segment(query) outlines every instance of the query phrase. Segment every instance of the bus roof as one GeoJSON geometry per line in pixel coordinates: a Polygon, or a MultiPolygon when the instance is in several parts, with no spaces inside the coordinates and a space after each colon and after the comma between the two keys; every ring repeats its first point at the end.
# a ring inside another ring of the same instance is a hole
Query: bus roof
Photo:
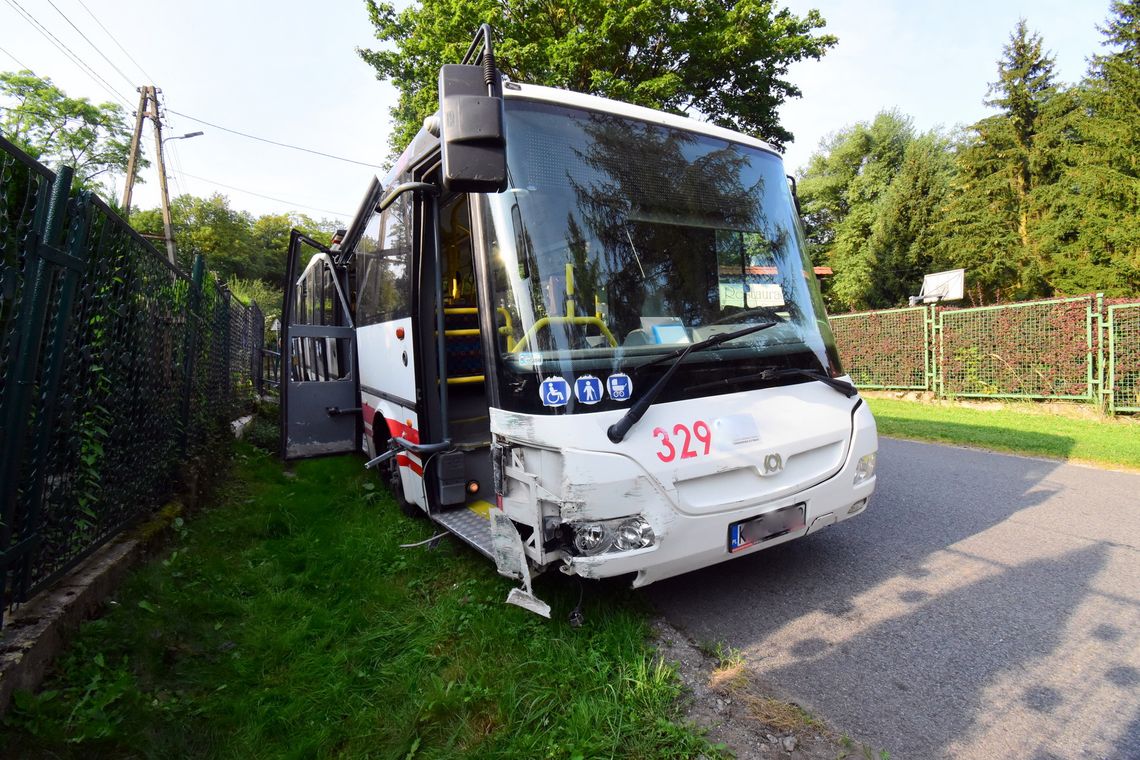
{"type": "Polygon", "coordinates": [[[698,120],[602,97],[537,85],[512,82],[505,82],[503,93],[505,98],[543,101],[624,116],[648,122],[695,132],[756,147],[777,155],[781,154],[767,143],[739,132],[698,120]]]}
{"type": "MultiPolygon", "coordinates": [[[[647,122],[703,134],[755,147],[778,156],[782,155],[769,144],[745,134],[692,118],[681,116],[598,96],[579,93],[567,90],[537,85],[505,81],[503,92],[504,98],[547,102],[634,118],[647,122]]],[[[386,188],[413,161],[420,158],[430,145],[438,139],[430,135],[425,128],[421,128],[414,139],[402,152],[398,160],[381,181],[386,188]]]]}

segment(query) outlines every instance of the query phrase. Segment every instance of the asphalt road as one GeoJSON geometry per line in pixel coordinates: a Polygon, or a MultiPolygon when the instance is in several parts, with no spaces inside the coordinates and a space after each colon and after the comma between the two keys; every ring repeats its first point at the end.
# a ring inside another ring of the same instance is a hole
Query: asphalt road
{"type": "Polygon", "coordinates": [[[645,590],[668,620],[700,641],[740,647],[756,680],[773,694],[798,702],[856,740],[889,750],[892,760],[940,758],[1140,758],[1140,476],[939,445],[882,439],[877,492],[867,513],[799,541],[650,586],[645,590]]]}

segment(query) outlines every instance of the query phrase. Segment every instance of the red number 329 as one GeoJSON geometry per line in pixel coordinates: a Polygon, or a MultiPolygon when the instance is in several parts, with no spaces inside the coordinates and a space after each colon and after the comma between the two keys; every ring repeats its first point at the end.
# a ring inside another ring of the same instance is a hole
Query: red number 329
{"type": "MultiPolygon", "coordinates": [[[[711,431],[707,423],[702,420],[697,420],[692,425],[692,429],[680,423],[673,426],[672,435],[678,438],[681,443],[679,455],[680,459],[694,458],[700,455],[706,456],[710,453],[711,445],[711,431]],[[691,448],[694,438],[703,445],[703,454],[699,454],[698,450],[691,448]]],[[[652,435],[660,440],[661,450],[655,453],[662,462],[670,462],[678,457],[678,451],[666,428],[658,427],[652,431],[652,435]]]]}

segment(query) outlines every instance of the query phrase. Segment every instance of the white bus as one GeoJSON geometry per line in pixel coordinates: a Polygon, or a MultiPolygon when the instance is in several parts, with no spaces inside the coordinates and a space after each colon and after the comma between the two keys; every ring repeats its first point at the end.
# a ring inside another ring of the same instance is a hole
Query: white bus
{"type": "Polygon", "coordinates": [[[548,608],[531,595],[531,576],[552,567],[587,579],[632,574],[635,587],[797,539],[863,512],[875,487],[876,430],[872,415],[842,371],[781,157],[762,141],[711,124],[588,95],[503,80],[495,68],[486,26],[463,63],[441,70],[441,105],[383,181],[374,181],[358,215],[339,244],[328,250],[296,232],[292,239],[284,323],[283,450],[291,458],[361,449],[384,471],[402,508],[426,515],[493,559],[501,573],[524,580],[509,600],[548,615],[548,608]],[[315,253],[303,274],[297,274],[307,250],[315,253]]]}

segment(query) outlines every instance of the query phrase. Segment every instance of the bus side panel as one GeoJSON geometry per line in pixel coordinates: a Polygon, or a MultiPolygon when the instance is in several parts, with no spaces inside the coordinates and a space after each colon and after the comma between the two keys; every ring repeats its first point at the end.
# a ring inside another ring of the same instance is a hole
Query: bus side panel
{"type": "Polygon", "coordinates": [[[409,317],[357,327],[358,360],[361,384],[406,401],[413,405],[416,399],[416,379],[414,366],[412,338],[412,319],[409,317]]]}
{"type": "MultiPolygon", "coordinates": [[[[382,453],[389,437],[402,437],[414,443],[419,443],[419,419],[415,409],[416,381],[412,348],[411,317],[357,327],[357,341],[364,426],[365,452],[371,455],[382,453]]],[[[403,452],[397,456],[405,499],[427,509],[424,495],[422,461],[413,454],[403,452]]]]}
{"type": "MultiPolygon", "coordinates": [[[[384,442],[389,436],[398,436],[416,442],[419,438],[416,423],[417,413],[401,405],[361,390],[362,405],[365,428],[365,452],[370,457],[385,451],[384,442]]],[[[396,456],[396,463],[399,467],[402,491],[405,500],[427,510],[423,480],[423,460],[409,452],[402,452],[396,456]]]]}

